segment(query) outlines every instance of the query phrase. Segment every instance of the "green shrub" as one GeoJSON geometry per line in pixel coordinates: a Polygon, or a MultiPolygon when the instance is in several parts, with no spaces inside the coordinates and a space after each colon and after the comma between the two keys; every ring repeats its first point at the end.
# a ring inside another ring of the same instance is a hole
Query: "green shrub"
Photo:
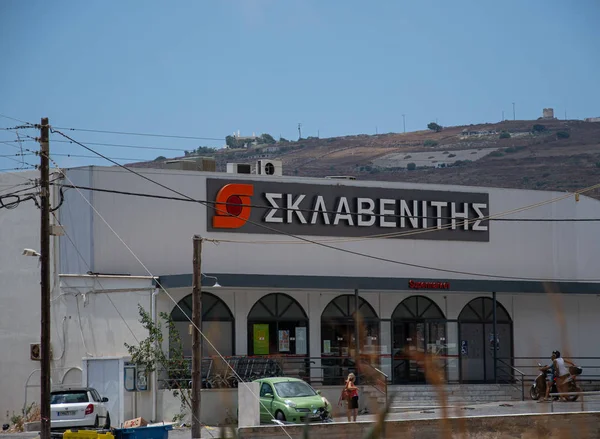
{"type": "Polygon", "coordinates": [[[511,138],[511,137],[510,133],[506,131],[502,131],[500,134],[499,138],[502,139],[504,139],[511,138]]]}
{"type": "Polygon", "coordinates": [[[456,157],[456,154],[449,154],[448,157],[451,158],[456,157]]]}
{"type": "Polygon", "coordinates": [[[543,132],[546,131],[546,127],[544,125],[538,124],[534,124],[532,128],[532,131],[535,133],[543,132]]]}
{"type": "Polygon", "coordinates": [[[516,148],[512,147],[509,147],[503,150],[505,151],[503,152],[508,153],[515,153],[517,152],[516,148]]]}
{"type": "Polygon", "coordinates": [[[560,139],[566,139],[570,137],[570,133],[566,131],[558,131],[556,134],[557,138],[560,139]]]}
{"type": "Polygon", "coordinates": [[[407,170],[411,171],[416,169],[416,164],[411,162],[407,164],[407,170]]]}
{"type": "Polygon", "coordinates": [[[411,157],[411,155],[407,155],[403,158],[406,159],[412,158],[411,157]]]}
{"type": "Polygon", "coordinates": [[[424,141],[424,146],[429,147],[434,147],[438,145],[438,142],[434,140],[428,139],[424,141]]]}
{"type": "Polygon", "coordinates": [[[596,163],[596,167],[600,168],[600,161],[599,161],[597,162],[596,163]]]}

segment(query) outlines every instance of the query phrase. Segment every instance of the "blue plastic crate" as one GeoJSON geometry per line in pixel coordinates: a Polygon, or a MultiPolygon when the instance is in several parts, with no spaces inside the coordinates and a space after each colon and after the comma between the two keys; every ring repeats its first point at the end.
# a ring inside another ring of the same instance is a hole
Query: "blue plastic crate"
{"type": "Polygon", "coordinates": [[[115,429],[114,434],[116,439],[168,439],[168,431],[173,429],[172,425],[160,425],[158,426],[143,427],[120,429],[115,429]]]}

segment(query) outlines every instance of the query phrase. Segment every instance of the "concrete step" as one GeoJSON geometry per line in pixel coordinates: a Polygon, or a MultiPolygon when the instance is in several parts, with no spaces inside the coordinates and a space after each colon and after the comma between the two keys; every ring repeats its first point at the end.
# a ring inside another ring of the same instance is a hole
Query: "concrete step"
{"type": "MultiPolygon", "coordinates": [[[[446,403],[453,404],[480,402],[511,401],[521,400],[521,389],[510,385],[489,384],[469,385],[459,385],[453,384],[444,386],[446,399],[446,403]]],[[[431,385],[390,385],[388,388],[388,398],[391,402],[391,407],[431,406],[439,405],[440,401],[439,395],[437,389],[431,385]]],[[[364,386],[362,390],[365,397],[376,400],[378,405],[383,406],[386,401],[385,396],[374,387],[364,386]]]]}

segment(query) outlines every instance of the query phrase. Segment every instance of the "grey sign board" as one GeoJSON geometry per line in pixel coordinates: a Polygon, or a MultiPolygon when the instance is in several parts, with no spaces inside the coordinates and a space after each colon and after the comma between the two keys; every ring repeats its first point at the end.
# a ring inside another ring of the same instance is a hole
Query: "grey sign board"
{"type": "Polygon", "coordinates": [[[209,231],[260,234],[285,234],[342,237],[381,237],[414,239],[488,242],[490,224],[486,219],[489,215],[489,194],[484,192],[462,192],[349,186],[332,183],[331,185],[241,180],[209,179],[207,181],[207,197],[210,204],[207,210],[207,227],[209,231]]]}

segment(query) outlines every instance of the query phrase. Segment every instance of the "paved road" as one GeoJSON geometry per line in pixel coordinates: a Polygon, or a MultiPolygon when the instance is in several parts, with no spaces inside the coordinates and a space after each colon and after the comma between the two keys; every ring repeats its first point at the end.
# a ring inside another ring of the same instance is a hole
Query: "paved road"
{"type": "MultiPolygon", "coordinates": [[[[584,403],[579,402],[569,403],[558,402],[548,403],[538,403],[534,401],[518,401],[472,404],[461,404],[444,408],[436,406],[422,407],[405,407],[397,408],[405,411],[397,413],[389,413],[388,420],[438,419],[444,416],[455,417],[488,416],[508,416],[522,414],[561,412],[600,411],[600,397],[589,397],[584,403]]],[[[6,434],[0,432],[0,439],[39,439],[39,433],[35,432],[26,433],[6,434]]],[[[191,439],[191,430],[187,428],[177,428],[169,432],[169,439],[191,439]]],[[[201,439],[221,438],[220,427],[204,427],[202,431],[201,439]]],[[[357,421],[373,421],[377,416],[369,414],[359,416],[357,421]]],[[[347,422],[346,418],[337,417],[334,422],[347,422]]]]}

